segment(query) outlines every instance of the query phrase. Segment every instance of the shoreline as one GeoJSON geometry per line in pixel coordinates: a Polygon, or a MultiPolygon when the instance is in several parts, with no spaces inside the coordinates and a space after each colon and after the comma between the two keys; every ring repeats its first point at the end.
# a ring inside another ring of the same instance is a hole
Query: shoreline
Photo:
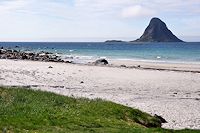
{"type": "Polygon", "coordinates": [[[118,59],[110,58],[110,60],[120,61],[135,62],[140,62],[153,63],[168,64],[189,64],[200,65],[200,61],[190,61],[188,60],[189,61],[185,61],[183,60],[184,61],[178,60],[157,60],[143,59],[136,59],[138,58],[130,59],[120,58],[118,59]]]}
{"type": "Polygon", "coordinates": [[[94,64],[95,60],[91,60],[87,63],[76,63],[72,61],[67,60],[65,61],[48,61],[32,60],[14,59],[0,59],[1,60],[19,61],[41,62],[57,63],[64,64],[69,64],[83,66],[93,66],[104,67],[119,68],[134,69],[145,70],[162,71],[182,72],[191,73],[200,73],[200,64],[196,63],[184,62],[185,63],[176,62],[172,63],[168,62],[152,62],[141,60],[142,61],[126,60],[110,59],[106,60],[110,63],[107,65],[96,65],[94,64]]]}
{"type": "Polygon", "coordinates": [[[138,69],[151,70],[168,71],[183,72],[200,73],[200,64],[192,64],[189,62],[182,63],[176,62],[178,63],[173,62],[175,63],[164,62],[160,63],[162,62],[156,62],[140,61],[136,61],[120,60],[109,60],[110,63],[111,61],[111,66],[123,67],[128,68],[133,68],[138,69]]]}
{"type": "Polygon", "coordinates": [[[54,62],[69,63],[76,64],[89,65],[94,64],[95,61],[100,59],[104,59],[108,60],[108,62],[109,66],[114,67],[136,68],[143,69],[157,70],[170,71],[190,72],[196,73],[200,73],[200,62],[196,61],[178,61],[162,60],[158,60],[130,59],[122,59],[118,58],[118,59],[103,57],[94,58],[89,59],[79,58],[82,57],[89,57],[87,56],[82,56],[78,57],[71,55],[66,55],[49,52],[41,51],[37,52],[29,51],[30,52],[11,49],[4,49],[2,46],[0,49],[0,59],[4,59],[21,60],[40,61],[47,62],[54,62]]]}
{"type": "MultiPolygon", "coordinates": [[[[162,128],[177,129],[182,129],[186,128],[195,129],[200,129],[200,116],[199,112],[200,108],[200,93],[199,89],[200,85],[200,75],[199,73],[176,71],[157,70],[151,69],[144,69],[145,64],[140,63],[141,67],[135,67],[127,68],[120,66],[126,63],[124,62],[120,62],[108,61],[112,64],[107,66],[101,66],[66,63],[56,62],[45,62],[21,60],[6,60],[2,59],[0,62],[0,86],[22,86],[29,87],[32,89],[40,89],[43,91],[50,91],[61,95],[91,98],[99,98],[111,101],[131,107],[139,109],[152,115],[159,115],[166,119],[168,123],[163,124],[162,128]]],[[[178,69],[190,70],[195,69],[199,69],[199,66],[189,64],[178,69]]],[[[137,66],[138,62],[131,62],[127,62],[126,66],[137,66]]],[[[165,67],[175,67],[164,64],[165,67]]]]}

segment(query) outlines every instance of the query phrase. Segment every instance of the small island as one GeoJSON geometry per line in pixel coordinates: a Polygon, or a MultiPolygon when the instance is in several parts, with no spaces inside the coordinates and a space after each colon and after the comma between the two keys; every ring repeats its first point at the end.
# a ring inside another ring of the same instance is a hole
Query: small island
{"type": "Polygon", "coordinates": [[[107,43],[120,43],[125,41],[119,40],[108,40],[104,42],[107,43]]]}
{"type": "Polygon", "coordinates": [[[167,26],[161,19],[157,18],[152,18],[148,26],[145,30],[142,36],[138,39],[134,41],[130,41],[133,42],[184,42],[181,40],[172,33],[167,27],[167,26]]]}

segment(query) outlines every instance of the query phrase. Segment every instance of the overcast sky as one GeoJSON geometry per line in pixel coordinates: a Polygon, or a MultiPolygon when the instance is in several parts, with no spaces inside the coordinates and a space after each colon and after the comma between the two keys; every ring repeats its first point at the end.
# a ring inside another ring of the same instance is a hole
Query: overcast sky
{"type": "Polygon", "coordinates": [[[200,0],[167,0],[163,1],[159,0],[0,0],[0,41],[103,41],[109,39],[133,40],[140,37],[152,17],[158,17],[164,21],[172,32],[180,38],[186,41],[200,41],[200,0]]]}

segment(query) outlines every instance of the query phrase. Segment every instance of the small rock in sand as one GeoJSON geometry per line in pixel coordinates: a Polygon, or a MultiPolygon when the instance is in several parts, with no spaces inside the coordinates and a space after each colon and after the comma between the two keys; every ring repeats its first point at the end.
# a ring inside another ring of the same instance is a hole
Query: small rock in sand
{"type": "Polygon", "coordinates": [[[50,68],[54,68],[51,66],[47,67],[50,68]]]}
{"type": "Polygon", "coordinates": [[[71,61],[63,61],[66,63],[74,63],[71,61]]]}
{"type": "Polygon", "coordinates": [[[195,98],[195,100],[200,101],[200,98],[195,98]]]}
{"type": "Polygon", "coordinates": [[[124,65],[119,66],[122,67],[126,68],[128,66],[124,65]]]}

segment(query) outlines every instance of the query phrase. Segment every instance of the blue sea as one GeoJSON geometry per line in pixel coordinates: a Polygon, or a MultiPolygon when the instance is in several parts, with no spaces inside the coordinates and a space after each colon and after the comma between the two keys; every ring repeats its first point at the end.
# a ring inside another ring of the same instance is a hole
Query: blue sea
{"type": "Polygon", "coordinates": [[[64,43],[58,42],[0,42],[0,46],[9,49],[15,49],[23,51],[39,52],[42,51],[51,52],[56,54],[67,60],[73,60],[80,63],[82,62],[86,62],[90,60],[95,60],[99,58],[113,59],[122,60],[130,60],[142,61],[165,62],[183,62],[181,63],[187,62],[200,63],[200,42],[194,42],[172,43],[129,43],[125,42],[107,43],[99,42],[101,43],[95,42],[68,42],[64,43]]]}

